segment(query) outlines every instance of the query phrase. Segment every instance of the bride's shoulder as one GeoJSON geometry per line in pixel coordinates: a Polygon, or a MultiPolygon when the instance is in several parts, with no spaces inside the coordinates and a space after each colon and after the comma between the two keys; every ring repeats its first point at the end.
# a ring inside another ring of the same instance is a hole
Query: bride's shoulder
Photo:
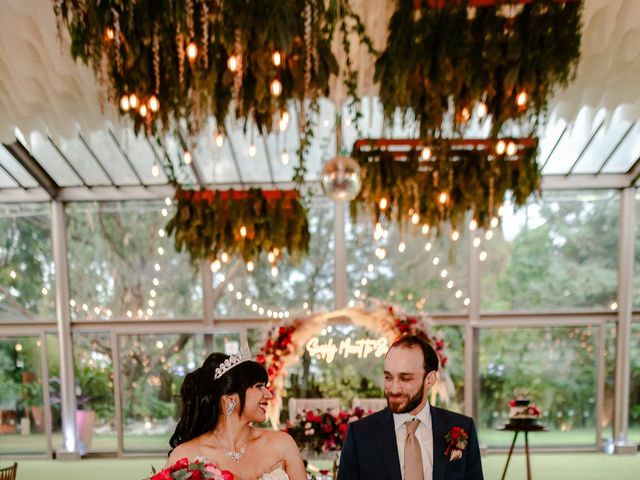
{"type": "Polygon", "coordinates": [[[199,445],[197,439],[193,439],[177,446],[170,454],[167,460],[167,466],[172,465],[182,458],[192,459],[199,455],[199,445]]]}
{"type": "Polygon", "coordinates": [[[277,446],[289,446],[294,442],[291,436],[287,433],[283,431],[256,429],[256,433],[261,442],[264,442],[270,445],[277,446]]]}

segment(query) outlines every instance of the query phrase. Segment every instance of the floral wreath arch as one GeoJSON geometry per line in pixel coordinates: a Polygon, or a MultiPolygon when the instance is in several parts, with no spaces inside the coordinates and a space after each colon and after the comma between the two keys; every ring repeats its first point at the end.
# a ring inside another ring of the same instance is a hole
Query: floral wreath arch
{"type": "Polygon", "coordinates": [[[274,429],[279,429],[279,420],[283,399],[286,393],[285,384],[287,369],[298,361],[308,341],[319,333],[330,319],[345,318],[355,325],[384,336],[390,344],[403,335],[420,333],[427,336],[439,357],[440,365],[437,384],[431,389],[431,398],[432,404],[438,396],[446,405],[454,389],[453,382],[445,369],[447,358],[444,340],[438,335],[429,333],[427,320],[422,317],[396,314],[392,306],[379,307],[369,311],[361,308],[347,308],[295,319],[287,325],[272,328],[269,332],[265,343],[256,357],[256,361],[262,364],[267,370],[272,391],[274,397],[270,403],[267,417],[274,429]]]}

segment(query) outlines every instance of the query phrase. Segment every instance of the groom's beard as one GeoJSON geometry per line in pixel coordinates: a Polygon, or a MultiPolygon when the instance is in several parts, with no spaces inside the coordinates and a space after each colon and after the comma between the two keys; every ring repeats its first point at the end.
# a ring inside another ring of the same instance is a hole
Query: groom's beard
{"type": "Polygon", "coordinates": [[[424,388],[420,388],[419,390],[404,403],[391,403],[390,398],[390,393],[385,391],[385,396],[389,408],[392,412],[397,414],[408,413],[414,410],[419,406],[422,401],[424,397],[424,388]]]}

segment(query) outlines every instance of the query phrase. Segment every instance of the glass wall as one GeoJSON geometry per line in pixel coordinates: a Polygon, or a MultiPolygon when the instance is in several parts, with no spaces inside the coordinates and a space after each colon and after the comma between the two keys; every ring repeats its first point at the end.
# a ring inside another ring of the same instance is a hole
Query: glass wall
{"type": "Polygon", "coordinates": [[[203,335],[182,334],[178,335],[124,335],[119,337],[121,382],[121,397],[123,412],[124,451],[168,451],[168,440],[175,427],[179,405],[178,400],[179,390],[185,375],[201,365],[206,355],[203,335]]]}
{"type": "Polygon", "coordinates": [[[400,229],[397,225],[382,223],[374,224],[369,217],[359,215],[356,220],[349,218],[346,229],[348,263],[347,268],[351,305],[369,299],[389,302],[409,311],[418,312],[464,312],[468,305],[468,276],[469,232],[466,228],[463,232],[447,230],[439,235],[417,222],[400,229]]]}
{"type": "Polygon", "coordinates": [[[45,431],[45,420],[44,399],[41,370],[41,352],[42,344],[39,337],[0,337],[0,450],[3,454],[14,453],[46,453],[48,449],[45,431]]]}
{"type": "Polygon", "coordinates": [[[334,205],[324,197],[313,202],[309,210],[309,228],[311,236],[308,254],[302,258],[282,257],[271,263],[269,256],[264,254],[260,262],[246,265],[239,259],[230,259],[212,264],[214,300],[216,306],[214,316],[218,318],[236,318],[257,317],[282,319],[291,314],[332,310],[335,296],[334,287],[335,257],[334,232],[334,205]]]}
{"type": "Polygon", "coordinates": [[[0,322],[28,321],[55,318],[55,291],[54,270],[51,235],[50,205],[46,203],[38,204],[18,204],[0,205],[0,322]]]}
{"type": "Polygon", "coordinates": [[[478,428],[480,441],[489,446],[508,446],[512,439],[511,433],[497,430],[508,421],[509,400],[522,396],[530,400],[537,405],[542,414],[539,421],[548,431],[530,435],[531,446],[550,445],[577,446],[595,444],[597,350],[599,327],[585,326],[581,327],[566,327],[483,329],[480,333],[479,371],[480,377],[480,388],[478,428]]]}
{"type": "Polygon", "coordinates": [[[506,310],[564,310],[574,308],[614,308],[617,297],[619,218],[619,193],[612,191],[590,191],[569,192],[552,191],[544,192],[540,201],[514,212],[510,204],[505,204],[501,226],[486,247],[488,258],[481,266],[481,306],[483,310],[495,311],[506,310]]]}
{"type": "Polygon", "coordinates": [[[124,202],[120,203],[90,203],[72,204],[66,209],[70,286],[70,298],[71,316],[73,320],[98,319],[130,319],[202,317],[202,291],[198,268],[191,268],[187,253],[176,253],[171,240],[167,238],[164,228],[171,213],[171,207],[162,202],[124,202]]]}

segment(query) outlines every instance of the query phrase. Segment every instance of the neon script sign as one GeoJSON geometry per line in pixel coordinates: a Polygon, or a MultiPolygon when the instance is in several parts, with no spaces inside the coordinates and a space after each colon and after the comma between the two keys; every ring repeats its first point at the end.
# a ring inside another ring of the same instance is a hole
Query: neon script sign
{"type": "Polygon", "coordinates": [[[353,340],[350,338],[343,339],[339,344],[334,343],[333,339],[329,339],[327,343],[320,343],[319,337],[313,337],[306,343],[306,349],[309,353],[311,357],[326,361],[331,364],[337,355],[346,358],[351,356],[355,356],[359,359],[363,359],[372,355],[377,358],[384,356],[389,348],[387,339],[383,337],[378,339],[365,338],[353,340]]]}

